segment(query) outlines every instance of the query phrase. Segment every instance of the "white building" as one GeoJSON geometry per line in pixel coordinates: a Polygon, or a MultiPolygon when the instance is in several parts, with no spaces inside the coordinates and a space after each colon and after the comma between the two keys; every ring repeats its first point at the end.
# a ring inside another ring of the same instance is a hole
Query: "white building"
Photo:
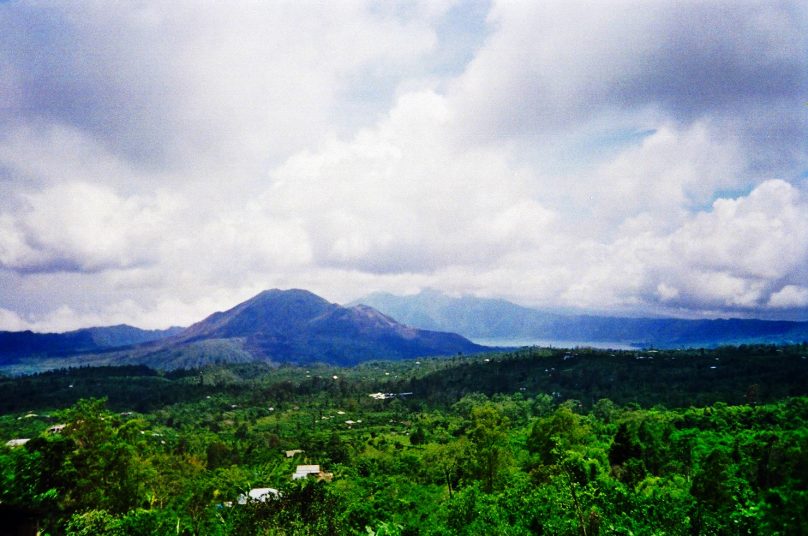
{"type": "Polygon", "coordinates": [[[246,495],[244,494],[240,495],[237,500],[238,504],[244,505],[249,501],[265,502],[280,495],[279,494],[279,490],[272,488],[253,488],[246,495]]]}
{"type": "Polygon", "coordinates": [[[292,479],[295,480],[305,478],[310,475],[314,475],[316,476],[320,474],[320,465],[298,465],[295,472],[292,476],[292,479]]]}

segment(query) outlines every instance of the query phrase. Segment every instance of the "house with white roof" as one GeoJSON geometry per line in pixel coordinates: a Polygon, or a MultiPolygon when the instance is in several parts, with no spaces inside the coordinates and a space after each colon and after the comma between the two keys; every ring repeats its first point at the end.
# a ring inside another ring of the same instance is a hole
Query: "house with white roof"
{"type": "Polygon", "coordinates": [[[238,504],[243,505],[250,501],[265,502],[279,496],[279,491],[275,488],[252,488],[247,494],[243,494],[238,497],[237,502],[238,504]]]}
{"type": "Polygon", "coordinates": [[[292,476],[292,480],[302,479],[307,477],[310,475],[318,475],[320,472],[320,465],[297,465],[296,471],[292,476]]]}
{"type": "Polygon", "coordinates": [[[323,480],[330,482],[333,478],[333,473],[322,471],[319,465],[298,465],[295,472],[291,475],[293,480],[304,479],[311,475],[316,476],[318,480],[323,480]]]}

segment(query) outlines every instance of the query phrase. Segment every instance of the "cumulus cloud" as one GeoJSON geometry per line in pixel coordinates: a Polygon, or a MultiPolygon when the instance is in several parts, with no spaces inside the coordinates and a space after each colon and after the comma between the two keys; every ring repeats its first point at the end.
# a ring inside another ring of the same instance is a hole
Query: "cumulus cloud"
{"type": "Polygon", "coordinates": [[[771,180],[763,183],[747,195],[733,199],[717,199],[709,210],[696,212],[670,233],[647,233],[623,236],[605,248],[598,262],[592,260],[583,280],[571,289],[580,289],[581,294],[567,294],[568,301],[575,303],[590,297],[591,305],[601,298],[620,304],[619,293],[647,306],[706,313],[715,311],[744,312],[772,307],[799,307],[799,291],[794,282],[804,283],[807,275],[803,267],[808,257],[808,223],[804,216],[808,207],[803,192],[782,180],[771,180]]]}
{"type": "Polygon", "coordinates": [[[710,205],[717,192],[732,190],[745,186],[740,173],[747,161],[741,146],[735,141],[716,136],[714,128],[702,123],[696,123],[683,129],[664,123],[654,130],[645,133],[635,142],[613,152],[607,160],[573,173],[542,176],[541,187],[558,194],[550,194],[556,203],[566,203],[571,217],[578,220],[575,224],[587,226],[591,236],[614,237],[616,231],[634,234],[661,228],[674,229],[693,211],[710,205]],[[558,187],[560,183],[567,183],[567,187],[558,187]]]}
{"type": "Polygon", "coordinates": [[[512,167],[504,152],[454,147],[444,141],[455,122],[444,98],[430,91],[403,94],[389,114],[376,128],[363,130],[350,142],[330,142],[320,152],[308,152],[295,156],[272,174],[277,181],[264,197],[265,204],[288,217],[305,213],[302,223],[312,241],[315,260],[318,264],[347,267],[382,273],[393,271],[430,271],[446,264],[490,264],[512,248],[529,247],[542,239],[554,218],[553,213],[531,196],[531,179],[529,171],[512,167]]]}
{"type": "Polygon", "coordinates": [[[776,308],[798,308],[808,306],[808,288],[795,285],[787,285],[771,295],[769,301],[768,306],[776,308]]]}
{"type": "Polygon", "coordinates": [[[719,199],[713,204],[712,211],[700,214],[670,237],[672,249],[681,261],[704,270],[729,271],[746,278],[757,278],[762,280],[779,279],[795,272],[808,256],[808,221],[805,216],[808,205],[795,187],[781,180],[769,180],[760,185],[746,197],[735,199],[719,199]]]}
{"type": "Polygon", "coordinates": [[[790,169],[806,157],[801,138],[807,117],[802,105],[808,81],[808,49],[805,32],[808,10],[798,2],[624,2],[496,2],[488,18],[496,30],[455,86],[453,91],[477,138],[488,140],[514,135],[546,138],[607,117],[610,126],[671,120],[683,125],[709,118],[743,137],[769,165],[790,169]]]}
{"type": "Polygon", "coordinates": [[[152,328],[189,323],[270,287],[304,287],[341,302],[375,290],[412,293],[424,287],[509,299],[528,305],[638,314],[777,316],[808,319],[808,235],[805,194],[808,57],[808,10],[801,2],[487,2],[449,0],[440,2],[237,3],[213,4],[142,2],[132,5],[0,2],[0,210],[0,329],[72,329],[83,325],[126,322],[152,328]]]}
{"type": "Polygon", "coordinates": [[[138,197],[121,198],[111,190],[102,186],[83,183],[71,183],[52,187],[42,191],[25,195],[22,208],[14,215],[0,214],[0,266],[21,271],[44,271],[61,270],[96,271],[115,267],[124,268],[155,261],[159,252],[158,237],[166,213],[170,208],[170,200],[138,197]]]}
{"type": "Polygon", "coordinates": [[[16,312],[2,308],[0,308],[0,325],[4,330],[15,331],[22,331],[30,328],[30,324],[21,318],[16,312]]]}

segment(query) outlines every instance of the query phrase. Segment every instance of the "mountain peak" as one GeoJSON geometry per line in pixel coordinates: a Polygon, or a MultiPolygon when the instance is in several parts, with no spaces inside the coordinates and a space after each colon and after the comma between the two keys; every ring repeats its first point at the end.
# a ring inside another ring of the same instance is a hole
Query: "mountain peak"
{"type": "Polygon", "coordinates": [[[267,298],[273,298],[281,296],[298,297],[314,297],[320,299],[320,297],[308,290],[295,288],[289,289],[272,288],[272,289],[263,290],[256,295],[246,301],[267,298]]]}
{"type": "Polygon", "coordinates": [[[367,305],[345,307],[332,303],[309,291],[301,289],[268,289],[226,311],[215,313],[188,328],[175,342],[182,344],[209,339],[237,339],[243,341],[244,348],[254,355],[278,361],[324,361],[343,364],[349,364],[372,358],[394,358],[481,351],[482,348],[455,334],[426,332],[408,327],[367,305]]]}
{"type": "Polygon", "coordinates": [[[307,322],[338,306],[308,291],[300,289],[283,290],[279,289],[266,290],[226,311],[215,313],[188,328],[183,335],[184,339],[245,337],[256,334],[272,335],[282,333],[301,328],[307,322]]]}

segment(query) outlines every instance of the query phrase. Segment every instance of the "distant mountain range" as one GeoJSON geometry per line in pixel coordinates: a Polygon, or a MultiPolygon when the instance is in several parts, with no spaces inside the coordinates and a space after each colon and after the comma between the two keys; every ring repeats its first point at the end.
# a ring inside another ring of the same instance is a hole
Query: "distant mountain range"
{"type": "Polygon", "coordinates": [[[6,359],[29,356],[51,357],[85,353],[97,352],[155,341],[178,334],[184,329],[177,326],[163,330],[145,330],[123,324],[106,327],[91,327],[63,333],[35,333],[31,331],[10,332],[0,331],[0,358],[6,359]]]}
{"type": "Polygon", "coordinates": [[[142,364],[161,369],[193,368],[215,363],[262,361],[276,363],[324,363],[351,365],[374,359],[391,359],[476,353],[489,349],[464,337],[504,347],[507,340],[554,341],[560,347],[566,340],[572,345],[594,341],[641,347],[710,347],[729,344],[808,342],[808,322],[769,321],[742,319],[693,320],[662,318],[629,318],[583,315],[564,315],[527,308],[502,300],[469,297],[453,298],[432,290],[412,296],[399,296],[383,293],[372,294],[349,306],[340,306],[304,290],[275,290],[266,291],[224,312],[218,312],[189,327],[147,331],[125,325],[89,328],[64,333],[0,332],[0,370],[13,373],[30,372],[74,366],[142,364]]]}
{"type": "Polygon", "coordinates": [[[631,318],[585,315],[563,315],[519,306],[504,300],[469,297],[454,298],[433,290],[426,290],[416,295],[398,296],[386,293],[374,293],[355,302],[371,306],[405,323],[419,328],[452,331],[475,340],[510,339],[562,341],[595,341],[644,347],[674,348],[679,347],[712,347],[720,345],[766,343],[782,344],[808,342],[808,322],[772,321],[748,319],[718,319],[696,320],[668,318],[631,318]]]}
{"type": "Polygon", "coordinates": [[[368,306],[360,305],[345,307],[327,301],[305,290],[268,290],[224,312],[217,312],[185,329],[173,328],[164,332],[147,332],[126,326],[129,337],[119,328],[94,328],[61,334],[37,334],[29,332],[0,332],[0,365],[13,372],[25,372],[71,366],[141,364],[163,369],[190,368],[213,363],[258,361],[303,363],[322,362],[341,365],[350,365],[373,359],[398,359],[422,356],[480,352],[487,349],[458,335],[408,327],[368,306]],[[134,340],[147,334],[153,338],[148,341],[134,340]]]}

